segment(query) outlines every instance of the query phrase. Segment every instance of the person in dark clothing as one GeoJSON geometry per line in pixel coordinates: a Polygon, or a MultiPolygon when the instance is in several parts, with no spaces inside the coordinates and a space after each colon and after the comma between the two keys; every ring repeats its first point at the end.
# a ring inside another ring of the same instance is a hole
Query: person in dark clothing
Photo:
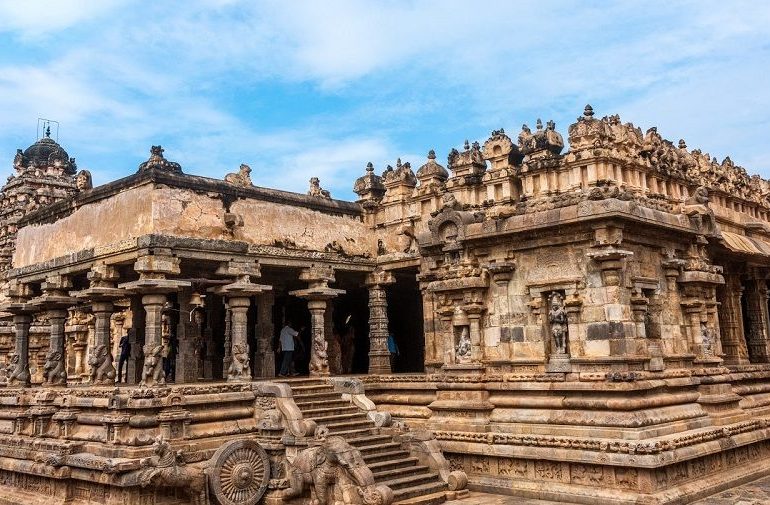
{"type": "MultiPolygon", "coordinates": [[[[131,350],[131,346],[128,335],[121,336],[119,343],[120,355],[119,355],[118,378],[118,383],[123,382],[123,369],[124,365],[127,361],[130,356],[131,350]]],[[[126,383],[128,374],[126,369],[126,383]]]]}

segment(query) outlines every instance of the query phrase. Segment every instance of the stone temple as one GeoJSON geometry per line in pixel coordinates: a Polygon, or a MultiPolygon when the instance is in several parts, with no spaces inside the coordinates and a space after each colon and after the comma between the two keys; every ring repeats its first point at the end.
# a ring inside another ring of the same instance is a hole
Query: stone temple
{"type": "Polygon", "coordinates": [[[399,160],[378,175],[371,163],[354,183],[357,202],[334,200],[314,177],[307,195],[254,186],[247,164],[221,180],[189,175],[157,145],[134,174],[96,188],[60,145],[46,135],[14,158],[15,171],[0,193],[0,268],[2,285],[0,339],[0,504],[427,504],[463,497],[469,489],[584,504],[682,504],[770,473],[770,183],[734,164],[662,138],[654,127],[645,132],[615,115],[598,119],[589,105],[568,131],[569,151],[553,122],[526,127],[513,140],[500,128],[485,141],[451,151],[443,167],[432,150],[417,170],[399,160]],[[279,335],[287,322],[297,331],[294,367],[302,377],[280,377],[279,335]]]}

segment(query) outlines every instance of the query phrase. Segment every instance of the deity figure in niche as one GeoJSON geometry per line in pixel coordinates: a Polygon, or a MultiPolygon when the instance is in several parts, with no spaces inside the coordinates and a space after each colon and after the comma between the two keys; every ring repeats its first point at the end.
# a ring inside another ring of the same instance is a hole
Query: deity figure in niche
{"type": "Polygon", "coordinates": [[[559,354],[563,355],[567,353],[567,340],[568,334],[567,315],[564,306],[564,298],[560,293],[554,292],[550,297],[550,307],[548,317],[551,335],[553,336],[554,348],[554,354],[559,354]]]}
{"type": "Polygon", "coordinates": [[[463,326],[459,336],[458,343],[456,349],[456,355],[458,363],[467,363],[471,361],[471,352],[472,344],[469,335],[469,330],[467,326],[463,326]]]}

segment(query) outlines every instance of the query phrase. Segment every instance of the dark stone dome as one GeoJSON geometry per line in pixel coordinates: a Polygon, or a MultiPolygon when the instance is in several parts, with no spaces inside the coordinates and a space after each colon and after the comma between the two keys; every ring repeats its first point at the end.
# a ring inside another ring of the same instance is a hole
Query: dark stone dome
{"type": "Polygon", "coordinates": [[[63,166],[65,173],[72,175],[76,173],[76,166],[73,159],[70,158],[68,154],[59,144],[49,137],[43,137],[26,149],[23,153],[23,162],[25,167],[41,167],[59,165],[63,166]]]}

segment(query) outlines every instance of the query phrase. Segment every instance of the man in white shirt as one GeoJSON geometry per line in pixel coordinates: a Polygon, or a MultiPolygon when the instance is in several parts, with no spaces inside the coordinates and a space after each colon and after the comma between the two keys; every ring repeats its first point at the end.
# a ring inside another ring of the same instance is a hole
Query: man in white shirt
{"type": "Polygon", "coordinates": [[[293,356],[295,348],[295,340],[298,335],[297,331],[293,329],[291,323],[289,322],[281,329],[279,341],[282,359],[279,376],[284,377],[290,375],[296,375],[293,363],[293,356]]]}

